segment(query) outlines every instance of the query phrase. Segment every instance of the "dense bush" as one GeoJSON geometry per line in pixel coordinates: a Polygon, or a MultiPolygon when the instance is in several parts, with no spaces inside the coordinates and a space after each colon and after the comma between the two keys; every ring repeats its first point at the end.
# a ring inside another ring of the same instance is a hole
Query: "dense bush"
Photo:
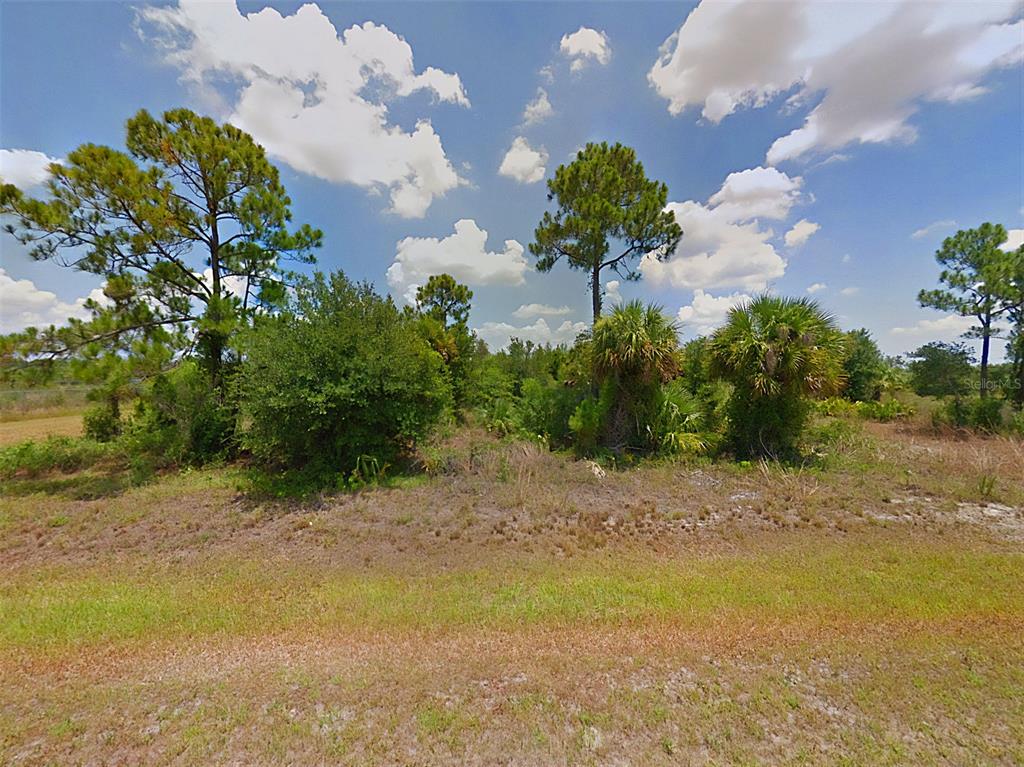
{"type": "Polygon", "coordinates": [[[662,401],[662,385],[678,376],[681,361],[678,346],[677,325],[656,306],[633,301],[616,309],[595,324],[591,341],[594,378],[602,388],[602,398],[608,397],[606,409],[602,407],[604,420],[600,440],[602,445],[617,451],[628,450],[651,451],[660,448],[661,436],[651,428],[656,426],[662,401]]]}
{"type": "Polygon", "coordinates": [[[933,342],[922,346],[907,356],[910,360],[908,367],[911,385],[915,393],[922,396],[960,396],[966,394],[969,390],[974,373],[972,353],[965,345],[941,342],[933,342]]]}
{"type": "Polygon", "coordinates": [[[963,428],[992,433],[999,431],[1004,425],[1003,411],[1005,404],[998,399],[977,397],[971,398],[953,397],[945,402],[933,415],[933,424],[937,427],[963,428]]]}
{"type": "Polygon", "coordinates": [[[236,411],[211,384],[209,377],[196,361],[187,360],[168,372],[158,375],[141,394],[134,418],[126,433],[126,439],[134,444],[138,451],[161,456],[166,462],[199,464],[230,456],[236,443],[236,411]]]}
{"type": "Polygon", "coordinates": [[[845,354],[843,362],[844,377],[843,396],[848,400],[865,402],[878,400],[882,392],[886,366],[882,353],[866,328],[845,333],[845,354]]]}
{"type": "Polygon", "coordinates": [[[715,333],[709,344],[715,370],[734,385],[729,404],[729,437],[732,448],[740,456],[795,457],[810,408],[810,398],[836,392],[842,380],[843,339],[833,320],[813,301],[763,295],[730,312],[727,323],[715,333]]]}
{"type": "Polygon", "coordinates": [[[521,392],[518,402],[518,422],[521,430],[532,436],[540,436],[552,446],[566,446],[570,431],[569,421],[581,398],[579,390],[549,377],[525,379],[521,385],[521,392]]]}
{"type": "Polygon", "coordinates": [[[647,427],[650,443],[659,451],[667,454],[708,452],[719,444],[719,440],[716,429],[720,421],[714,408],[707,399],[691,392],[684,379],[679,378],[664,384],[658,391],[647,427]]]}
{"type": "Polygon", "coordinates": [[[857,416],[871,420],[886,422],[909,417],[915,414],[915,408],[896,399],[887,399],[883,401],[853,402],[837,397],[831,397],[815,402],[815,411],[821,415],[833,417],[850,417],[857,416]]]}
{"type": "Polygon", "coordinates": [[[566,447],[575,441],[569,422],[579,404],[590,392],[589,345],[586,340],[579,341],[573,348],[542,346],[512,338],[507,350],[475,358],[473,367],[470,372],[467,399],[488,429],[503,435],[514,433],[533,439],[540,439],[553,447],[566,447]]]}
{"type": "Polygon", "coordinates": [[[83,432],[87,438],[99,442],[109,442],[115,439],[121,433],[123,425],[118,412],[110,403],[103,402],[88,409],[83,416],[83,432]]]}
{"type": "Polygon", "coordinates": [[[856,411],[862,417],[875,421],[886,422],[908,418],[915,414],[915,408],[896,399],[889,399],[884,401],[870,402],[856,402],[856,411]]]}
{"type": "Polygon", "coordinates": [[[88,468],[102,461],[121,456],[123,452],[116,443],[101,443],[94,440],[68,437],[50,437],[42,441],[29,441],[18,444],[0,448],[0,478],[8,479],[20,474],[35,476],[52,471],[70,472],[88,468]]]}
{"type": "Polygon", "coordinates": [[[400,312],[390,299],[379,297],[368,284],[354,285],[340,272],[302,282],[289,312],[262,319],[245,343],[245,360],[238,374],[237,389],[246,426],[242,443],[265,465],[310,466],[326,474],[351,473],[364,455],[387,464],[426,434],[452,402],[441,358],[416,331],[415,319],[400,312]]]}

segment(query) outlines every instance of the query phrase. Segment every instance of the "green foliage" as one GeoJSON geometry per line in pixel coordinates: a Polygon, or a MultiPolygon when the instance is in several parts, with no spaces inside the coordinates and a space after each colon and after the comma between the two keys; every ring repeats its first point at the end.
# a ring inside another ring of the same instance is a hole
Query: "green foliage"
{"type": "Polygon", "coordinates": [[[936,253],[936,259],[943,268],[939,278],[945,287],[933,290],[922,290],[919,295],[921,305],[955,313],[976,319],[978,324],[968,331],[967,337],[982,338],[981,373],[981,397],[988,396],[988,372],[990,341],[997,331],[996,323],[1021,300],[1020,289],[1024,284],[1015,285],[1015,271],[1020,268],[1021,252],[1007,252],[1000,247],[1008,240],[1004,226],[985,223],[975,229],[962,230],[944,240],[942,246],[936,253]]]}
{"type": "Polygon", "coordinates": [[[828,417],[835,418],[852,417],[858,414],[857,403],[838,397],[829,397],[824,399],[819,400],[814,403],[814,410],[819,414],[828,417]]]}
{"type": "Polygon", "coordinates": [[[157,119],[143,109],[126,122],[126,152],[89,143],[72,150],[63,162],[50,164],[46,198],[32,199],[10,184],[0,187],[0,212],[11,218],[7,230],[29,247],[33,259],[52,259],[65,252],[70,267],[106,278],[106,301],[87,303],[94,316],[88,321],[73,321],[63,328],[44,329],[21,339],[20,360],[69,357],[92,345],[94,358],[113,343],[110,355],[123,358],[139,344],[181,347],[192,332],[211,376],[220,386],[223,353],[236,329],[249,322],[256,310],[281,306],[289,273],[281,265],[287,261],[312,262],[311,251],[320,244],[321,233],[305,225],[289,231],[290,201],[263,149],[247,134],[229,124],[222,125],[184,109],[174,109],[157,119]]]}
{"type": "Polygon", "coordinates": [[[549,196],[557,205],[556,213],[546,212],[536,229],[530,251],[537,259],[538,271],[550,271],[559,260],[565,259],[570,268],[587,271],[592,294],[593,316],[595,324],[601,315],[602,292],[601,271],[610,268],[625,279],[634,280],[641,277],[631,264],[649,252],[662,259],[671,255],[683,234],[672,212],[666,210],[667,188],[665,184],[647,178],[642,164],[638,161],[634,150],[620,144],[592,143],[580,150],[574,162],[559,167],[547,183],[549,196]]]}
{"type": "Polygon", "coordinates": [[[739,456],[765,456],[787,458],[795,456],[810,407],[809,398],[837,392],[842,382],[843,338],[833,319],[813,301],[764,295],[730,311],[727,323],[714,334],[710,342],[714,371],[735,386],[729,402],[730,444],[739,456]]]}
{"type": "Polygon", "coordinates": [[[458,283],[450,274],[430,275],[426,284],[416,290],[416,305],[419,312],[435,318],[446,329],[450,325],[467,324],[473,293],[467,286],[458,283]]]}
{"type": "Polygon", "coordinates": [[[915,408],[896,399],[889,399],[882,401],[854,402],[838,397],[831,397],[815,402],[814,409],[818,414],[830,417],[849,418],[856,416],[870,420],[885,422],[907,418],[915,414],[915,408]]]}
{"type": "Polygon", "coordinates": [[[916,394],[923,396],[959,396],[969,392],[973,370],[973,355],[969,348],[960,343],[932,342],[920,347],[908,355],[911,387],[916,394]]]}
{"type": "Polygon", "coordinates": [[[245,364],[240,368],[237,385],[243,416],[248,425],[242,442],[264,465],[308,466],[325,476],[349,475],[364,455],[389,464],[406,451],[434,425],[452,401],[442,361],[417,332],[414,319],[401,313],[389,299],[378,296],[368,284],[355,285],[338,272],[300,282],[291,311],[261,320],[247,339],[245,364]]]}
{"type": "Polygon", "coordinates": [[[682,379],[676,379],[659,388],[651,417],[646,427],[650,444],[661,452],[669,454],[689,453],[693,454],[707,452],[718,443],[717,435],[710,427],[712,419],[708,418],[707,402],[691,392],[682,379]]]}
{"type": "Polygon", "coordinates": [[[457,323],[446,328],[434,315],[422,314],[418,316],[416,325],[418,332],[441,358],[454,401],[457,406],[463,406],[467,403],[469,380],[477,355],[477,346],[475,337],[465,324],[457,323]]]}
{"type": "Polygon", "coordinates": [[[110,403],[102,403],[87,410],[83,416],[83,431],[86,438],[99,442],[110,442],[120,435],[123,425],[119,414],[110,403]]]}
{"type": "Polygon", "coordinates": [[[669,380],[679,373],[679,363],[677,326],[655,305],[644,306],[637,300],[615,309],[612,314],[602,320],[594,327],[592,349],[595,376],[599,381],[612,380],[624,384],[648,385],[669,380]]]}
{"type": "Polygon", "coordinates": [[[189,359],[166,373],[156,376],[141,395],[139,405],[129,433],[141,454],[159,454],[169,462],[198,464],[230,457],[235,446],[236,413],[233,408],[222,399],[199,364],[189,359]]]}
{"type": "Polygon", "coordinates": [[[432,275],[425,285],[416,290],[416,307],[420,318],[419,325],[420,333],[444,361],[455,404],[461,407],[467,403],[469,379],[477,352],[477,340],[467,324],[473,293],[468,287],[457,282],[450,274],[432,275]]]}
{"type": "Polygon", "coordinates": [[[5,447],[0,447],[0,479],[10,479],[18,475],[33,477],[53,471],[72,472],[88,468],[108,459],[121,455],[120,445],[112,442],[103,443],[88,439],[65,437],[51,437],[43,441],[28,441],[5,447]]]}
{"type": "Polygon", "coordinates": [[[521,431],[529,435],[542,438],[549,444],[555,446],[563,446],[567,444],[570,430],[570,419],[580,399],[579,391],[549,377],[548,379],[532,378],[526,379],[522,384],[518,407],[518,424],[521,431]]]}
{"type": "Polygon", "coordinates": [[[579,402],[568,423],[573,436],[575,449],[580,455],[591,455],[597,452],[602,445],[602,440],[609,413],[614,405],[615,391],[613,385],[609,382],[602,386],[598,396],[589,396],[579,402]]]}
{"type": "Polygon", "coordinates": [[[611,397],[601,436],[601,444],[612,449],[657,450],[660,446],[661,438],[656,429],[662,397],[661,386],[678,374],[680,367],[677,327],[657,306],[645,306],[636,300],[616,309],[597,323],[593,330],[592,356],[595,379],[600,385],[610,387],[611,397]]]}
{"type": "Polygon", "coordinates": [[[540,438],[553,447],[565,447],[572,441],[568,420],[589,390],[590,374],[589,344],[585,341],[576,344],[571,350],[564,347],[539,346],[531,342],[512,339],[507,350],[495,354],[479,355],[475,358],[472,384],[469,399],[489,429],[503,435],[517,433],[533,439],[540,438]]]}
{"type": "Polygon", "coordinates": [[[817,424],[808,430],[807,441],[813,445],[834,449],[844,450],[856,443],[861,437],[861,427],[858,423],[843,419],[835,419],[831,418],[822,423],[817,424]]]}
{"type": "Polygon", "coordinates": [[[856,411],[861,417],[876,421],[887,422],[908,418],[914,415],[916,411],[914,407],[894,399],[889,399],[884,401],[862,402],[856,403],[856,411]]]}
{"type": "Polygon", "coordinates": [[[859,329],[845,334],[845,356],[843,362],[845,384],[843,390],[843,396],[852,401],[864,402],[878,400],[882,393],[886,366],[881,351],[866,329],[859,329]]]}
{"type": "Polygon", "coordinates": [[[1004,425],[1003,409],[1004,405],[999,399],[979,397],[966,398],[957,396],[949,399],[933,415],[933,425],[940,427],[970,429],[987,433],[995,433],[1001,430],[1004,425]]]}
{"type": "Polygon", "coordinates": [[[1017,411],[1012,413],[1007,423],[1007,429],[1008,433],[1021,438],[1024,438],[1024,411],[1017,411]]]}

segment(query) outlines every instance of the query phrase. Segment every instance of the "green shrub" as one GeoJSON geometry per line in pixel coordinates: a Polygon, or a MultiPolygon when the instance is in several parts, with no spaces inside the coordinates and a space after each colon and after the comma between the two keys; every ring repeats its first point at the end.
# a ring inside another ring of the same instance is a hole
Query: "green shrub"
{"type": "Polygon", "coordinates": [[[222,400],[222,394],[211,385],[209,377],[195,360],[186,360],[171,370],[156,376],[140,393],[133,417],[124,429],[122,438],[128,452],[140,463],[154,468],[178,464],[200,464],[228,457],[232,454],[236,442],[235,433],[236,415],[234,410],[222,400]]]}
{"type": "Polygon", "coordinates": [[[834,449],[846,449],[854,444],[861,436],[862,426],[857,422],[844,419],[830,419],[816,425],[809,430],[808,441],[812,444],[834,449]]]}
{"type": "Polygon", "coordinates": [[[20,474],[32,477],[54,471],[71,472],[88,468],[110,458],[118,457],[123,453],[117,443],[103,443],[89,439],[66,437],[50,437],[43,441],[29,441],[6,447],[0,448],[0,478],[8,479],[20,474]]]}
{"type": "Polygon", "coordinates": [[[1007,430],[1012,435],[1024,438],[1024,411],[1014,411],[1007,423],[1007,430]]]}
{"type": "Polygon", "coordinates": [[[797,457],[797,450],[811,409],[810,401],[802,397],[786,396],[767,397],[763,396],[743,395],[738,388],[729,402],[729,443],[738,456],[765,456],[786,460],[797,457]]]}
{"type": "Polygon", "coordinates": [[[568,443],[570,432],[570,419],[576,409],[581,397],[579,390],[552,379],[528,378],[522,382],[521,393],[518,403],[518,423],[521,430],[531,436],[544,438],[551,445],[562,446],[568,443]]]}
{"type": "Polygon", "coordinates": [[[813,300],[778,297],[766,294],[730,311],[727,323],[716,331],[709,343],[714,371],[734,384],[729,406],[729,439],[738,458],[765,457],[788,459],[796,457],[801,436],[814,398],[837,391],[843,379],[844,340],[833,319],[813,300]]]}
{"type": "Polygon", "coordinates": [[[829,417],[851,417],[858,414],[857,404],[841,397],[829,397],[824,399],[815,401],[814,405],[814,409],[818,414],[829,417]]]}
{"type": "Polygon", "coordinates": [[[915,393],[922,396],[960,396],[969,392],[971,379],[974,373],[972,352],[967,346],[961,343],[932,342],[924,345],[908,355],[910,361],[908,367],[911,385],[915,393]]]}
{"type": "Polygon", "coordinates": [[[882,394],[885,363],[880,350],[865,328],[845,333],[845,354],[843,363],[844,377],[843,396],[850,401],[868,402],[877,400],[882,394]]]}
{"type": "Polygon", "coordinates": [[[83,416],[83,432],[87,438],[99,442],[109,442],[115,439],[121,433],[123,424],[118,413],[113,406],[107,403],[101,403],[88,409],[83,416]]]}
{"type": "Polygon", "coordinates": [[[992,433],[999,431],[1004,425],[1003,413],[1004,403],[994,398],[968,398],[954,397],[943,404],[933,415],[933,424],[937,427],[963,428],[992,433]]]}
{"type": "Polygon", "coordinates": [[[886,422],[912,417],[916,411],[912,406],[894,399],[883,401],[861,402],[855,403],[855,410],[861,417],[871,420],[886,422]]]}
{"type": "Polygon", "coordinates": [[[658,390],[653,412],[649,418],[647,427],[650,443],[654,449],[669,454],[706,452],[715,441],[713,434],[709,433],[706,403],[698,395],[691,393],[682,379],[677,379],[664,385],[658,390]]]}
{"type": "Polygon", "coordinates": [[[600,395],[596,397],[589,396],[580,401],[569,419],[568,424],[573,436],[573,442],[576,452],[582,455],[590,455],[596,452],[600,446],[604,428],[608,413],[613,405],[615,395],[614,386],[607,384],[602,387],[600,395]]]}
{"type": "Polygon", "coordinates": [[[678,325],[656,305],[644,305],[637,300],[615,309],[595,324],[591,343],[594,377],[602,386],[602,398],[608,386],[611,398],[601,433],[601,443],[617,452],[628,450],[650,451],[659,449],[658,439],[652,439],[652,430],[658,417],[662,385],[679,375],[682,358],[678,345],[678,325]]]}
{"type": "Polygon", "coordinates": [[[263,318],[246,340],[244,361],[238,375],[237,386],[244,423],[243,444],[265,465],[309,467],[326,477],[349,476],[363,455],[388,464],[407,451],[435,425],[452,402],[441,358],[417,332],[414,319],[401,313],[390,299],[378,296],[368,284],[354,285],[339,272],[327,277],[320,275],[299,285],[290,311],[279,316],[263,318]]]}

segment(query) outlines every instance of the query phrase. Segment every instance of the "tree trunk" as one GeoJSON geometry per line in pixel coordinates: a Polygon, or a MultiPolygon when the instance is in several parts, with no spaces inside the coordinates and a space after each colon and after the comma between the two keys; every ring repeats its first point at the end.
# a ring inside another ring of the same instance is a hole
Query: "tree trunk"
{"type": "Polygon", "coordinates": [[[1013,401],[1018,408],[1024,408],[1024,327],[1016,331],[1013,341],[1012,347],[1013,357],[1012,355],[1013,370],[1015,374],[1015,390],[1012,397],[1013,401]]]}
{"type": "MultiPolygon", "coordinates": [[[[214,207],[211,218],[213,222],[209,247],[210,252],[211,280],[211,286],[215,308],[214,319],[217,323],[224,320],[220,315],[222,308],[220,300],[222,291],[221,266],[219,259],[219,230],[216,217],[217,212],[214,207]]],[[[214,389],[219,391],[222,386],[222,373],[223,339],[217,330],[208,335],[208,350],[211,380],[214,389]]]]}
{"type": "Polygon", "coordinates": [[[980,396],[984,398],[988,397],[988,364],[991,336],[991,316],[985,318],[982,324],[982,333],[983,331],[980,381],[981,387],[980,396]]]}
{"type": "Polygon", "coordinates": [[[1014,393],[1013,400],[1019,409],[1024,408],[1024,351],[1019,351],[1015,366],[1017,374],[1016,389],[1014,393]]]}
{"type": "Polygon", "coordinates": [[[595,325],[600,318],[601,312],[602,301],[600,279],[600,266],[595,266],[592,272],[591,285],[592,283],[592,294],[593,324],[595,325]]]}

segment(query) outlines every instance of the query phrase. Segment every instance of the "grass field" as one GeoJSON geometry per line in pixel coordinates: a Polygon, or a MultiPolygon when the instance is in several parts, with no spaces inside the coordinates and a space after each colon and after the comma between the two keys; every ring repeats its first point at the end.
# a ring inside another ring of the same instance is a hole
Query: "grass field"
{"type": "Polygon", "coordinates": [[[82,432],[82,417],[80,413],[73,413],[60,415],[43,415],[36,417],[14,420],[0,421],[0,447],[18,443],[27,440],[38,440],[50,436],[80,436],[82,432]]]}
{"type": "Polygon", "coordinates": [[[165,475],[141,486],[100,472],[12,479],[0,494],[0,764],[908,764],[1021,764],[1024,758],[1024,474],[1020,443],[974,438],[957,443],[887,425],[843,434],[817,469],[672,462],[598,476],[588,464],[468,430],[431,449],[432,474],[372,490],[282,502],[252,493],[243,468],[227,467],[165,475]]]}

